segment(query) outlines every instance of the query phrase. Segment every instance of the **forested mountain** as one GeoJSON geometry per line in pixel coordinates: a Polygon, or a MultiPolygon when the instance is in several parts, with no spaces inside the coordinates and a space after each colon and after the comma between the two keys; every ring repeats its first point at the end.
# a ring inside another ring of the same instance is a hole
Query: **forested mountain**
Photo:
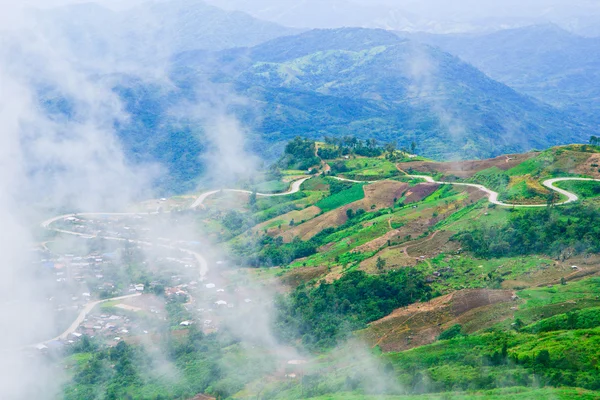
{"type": "MultiPolygon", "coordinates": [[[[488,77],[474,67],[443,51],[405,39],[383,30],[347,28],[334,30],[315,30],[294,36],[282,37],[251,48],[212,52],[202,51],[184,52],[173,58],[171,77],[177,88],[160,92],[142,83],[124,85],[120,90],[132,114],[149,118],[138,118],[139,127],[122,131],[122,138],[129,148],[136,148],[139,155],[149,151],[148,143],[154,143],[157,154],[164,155],[164,146],[178,148],[181,142],[195,141],[188,135],[168,128],[169,108],[181,101],[195,102],[209,85],[226,85],[234,95],[247,99],[230,110],[256,135],[252,141],[263,156],[277,155],[283,142],[297,135],[312,137],[354,135],[363,139],[374,138],[382,142],[396,141],[399,146],[407,146],[415,141],[421,154],[438,159],[479,158],[546,147],[550,145],[588,140],[593,129],[569,115],[520,93],[488,77]]],[[[183,146],[187,157],[171,159],[175,171],[187,170],[186,163],[197,163],[192,149],[200,145],[183,146]]]]}
{"type": "Polygon", "coordinates": [[[480,36],[466,35],[411,35],[411,38],[436,46],[457,56],[475,66],[491,77],[519,91],[530,95],[555,106],[585,113],[592,116],[597,113],[600,94],[600,39],[577,36],[554,25],[540,25],[517,29],[500,31],[492,34],[480,36]]]}

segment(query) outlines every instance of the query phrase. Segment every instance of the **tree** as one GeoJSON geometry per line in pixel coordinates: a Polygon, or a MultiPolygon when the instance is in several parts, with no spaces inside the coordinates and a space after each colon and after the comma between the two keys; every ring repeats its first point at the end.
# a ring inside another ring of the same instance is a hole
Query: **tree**
{"type": "Polygon", "coordinates": [[[253,190],[249,197],[249,205],[252,209],[256,204],[257,200],[257,194],[256,190],[253,190]]]}
{"type": "Polygon", "coordinates": [[[377,270],[381,272],[385,268],[386,264],[386,261],[380,257],[377,258],[376,264],[377,270]]]}
{"type": "Polygon", "coordinates": [[[556,202],[558,198],[558,197],[557,193],[553,192],[552,192],[547,195],[547,203],[548,207],[549,207],[553,206],[556,202]]]}
{"type": "Polygon", "coordinates": [[[542,350],[536,355],[535,360],[535,364],[545,366],[545,367],[549,366],[551,360],[550,355],[548,350],[542,350]]]}
{"type": "Polygon", "coordinates": [[[410,148],[411,152],[411,154],[416,154],[416,150],[417,146],[415,141],[412,141],[410,148]]]}
{"type": "Polygon", "coordinates": [[[384,148],[386,152],[388,152],[390,157],[392,157],[397,148],[397,146],[396,142],[390,142],[386,144],[384,148]]]}
{"type": "Polygon", "coordinates": [[[346,214],[348,218],[348,219],[352,219],[354,216],[354,211],[352,209],[348,209],[346,212],[346,214]]]}
{"type": "Polygon", "coordinates": [[[589,142],[591,145],[595,145],[596,146],[600,144],[600,137],[595,136],[591,136],[589,142]]]}

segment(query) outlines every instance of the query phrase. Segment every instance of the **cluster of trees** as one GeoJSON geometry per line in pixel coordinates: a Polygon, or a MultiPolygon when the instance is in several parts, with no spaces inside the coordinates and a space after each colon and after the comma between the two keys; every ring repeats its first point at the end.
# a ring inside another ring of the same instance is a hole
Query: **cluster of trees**
{"type": "Polygon", "coordinates": [[[351,271],[333,283],[320,282],[316,287],[301,285],[288,297],[279,297],[276,302],[278,313],[276,321],[276,330],[281,338],[290,342],[301,338],[304,345],[311,350],[321,350],[333,347],[353,331],[362,328],[368,323],[386,316],[395,309],[420,300],[428,300],[431,295],[431,290],[422,274],[412,269],[403,269],[375,276],[369,275],[362,271],[351,271]]]}
{"type": "Polygon", "coordinates": [[[514,211],[505,225],[500,226],[494,225],[484,226],[465,232],[459,233],[458,238],[464,247],[481,257],[499,257],[515,255],[536,254],[546,254],[554,256],[558,256],[568,249],[571,254],[600,251],[600,211],[593,207],[579,204],[574,206],[555,209],[514,211]]]}
{"type": "Polygon", "coordinates": [[[384,152],[384,148],[379,146],[376,139],[370,139],[363,141],[353,136],[346,136],[339,138],[335,137],[325,136],[324,139],[325,143],[334,147],[319,149],[319,156],[323,159],[333,159],[338,158],[341,156],[353,154],[368,157],[380,157],[384,152]]]}
{"type": "MultiPolygon", "coordinates": [[[[378,157],[386,153],[388,157],[393,157],[397,149],[397,143],[393,142],[387,143],[380,146],[377,140],[373,138],[365,140],[361,140],[353,136],[346,136],[339,138],[335,137],[325,136],[324,139],[325,143],[333,147],[323,148],[319,149],[318,154],[322,159],[333,159],[350,154],[367,157],[378,157]]],[[[409,148],[402,148],[402,152],[415,154],[417,145],[413,141],[409,148]]]]}
{"type": "Polygon", "coordinates": [[[246,256],[246,262],[249,266],[254,267],[277,266],[286,265],[299,258],[307,257],[316,253],[318,245],[314,240],[304,241],[298,238],[289,243],[284,243],[282,237],[273,237],[266,235],[261,237],[257,243],[251,246],[259,250],[246,256]]]}
{"type": "Polygon", "coordinates": [[[317,156],[316,145],[314,141],[305,138],[297,137],[286,144],[283,159],[278,163],[284,167],[282,168],[305,170],[320,163],[320,160],[317,156]]]}
{"type": "Polygon", "coordinates": [[[589,142],[591,145],[595,145],[596,146],[600,145],[600,137],[595,136],[591,136],[589,142]]]}

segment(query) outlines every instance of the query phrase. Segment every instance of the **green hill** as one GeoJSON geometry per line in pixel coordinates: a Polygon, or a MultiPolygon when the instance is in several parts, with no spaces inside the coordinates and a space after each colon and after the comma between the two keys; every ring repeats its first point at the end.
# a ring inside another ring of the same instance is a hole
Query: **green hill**
{"type": "MultiPolygon", "coordinates": [[[[67,398],[110,396],[140,398],[190,398],[200,392],[223,398],[315,399],[368,398],[410,399],[545,398],[599,398],[600,376],[597,366],[600,325],[600,245],[598,181],[569,181],[565,188],[584,194],[575,203],[518,208],[492,204],[484,191],[464,184],[474,181],[499,188],[516,178],[521,186],[534,188],[553,176],[584,177],[598,157],[599,147],[575,145],[553,148],[537,153],[509,156],[479,161],[435,162],[411,157],[407,153],[349,137],[341,141],[329,137],[327,144],[295,139],[272,171],[272,177],[298,179],[308,177],[297,170],[277,170],[306,162],[314,165],[312,178],[304,182],[297,193],[273,197],[216,193],[197,210],[175,212],[190,222],[188,229],[203,233],[211,249],[226,255],[211,276],[235,307],[214,309],[215,295],[203,286],[190,290],[191,304],[166,299],[168,316],[155,340],[174,378],[153,379],[155,349],[124,341],[115,346],[92,342],[93,348],[77,348],[64,361],[74,377],[66,387],[67,398]],[[406,174],[433,176],[450,184],[426,182],[424,178],[406,174]],[[350,178],[369,177],[369,182],[353,182],[350,178]],[[181,326],[181,319],[196,321],[190,326],[181,326]],[[328,159],[315,161],[315,151],[328,159]],[[210,308],[196,309],[206,300],[210,308]],[[447,172],[461,171],[460,177],[447,172]]],[[[285,188],[290,184],[271,180],[251,186],[285,188]]],[[[518,198],[520,204],[539,205],[538,197],[518,198]]]]}

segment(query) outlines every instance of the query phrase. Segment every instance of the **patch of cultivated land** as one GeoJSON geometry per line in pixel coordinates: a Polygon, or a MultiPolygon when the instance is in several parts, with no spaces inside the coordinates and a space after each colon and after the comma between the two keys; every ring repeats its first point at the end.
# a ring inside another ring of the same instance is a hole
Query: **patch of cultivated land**
{"type": "MultiPolygon", "coordinates": [[[[384,352],[395,351],[401,351],[428,344],[433,343],[443,331],[456,324],[466,324],[471,319],[477,319],[479,323],[472,327],[475,331],[492,325],[499,321],[495,318],[500,315],[497,310],[490,306],[500,303],[509,304],[517,304],[513,301],[514,291],[500,290],[480,289],[476,290],[464,290],[434,299],[426,303],[418,303],[397,310],[385,318],[374,322],[359,334],[374,346],[378,345],[384,352]],[[494,318],[486,318],[485,313],[493,313],[494,318]]],[[[508,317],[510,313],[504,313],[504,318],[508,317]]]]}
{"type": "Polygon", "coordinates": [[[462,178],[467,178],[471,177],[478,172],[489,168],[496,167],[502,170],[507,170],[516,166],[525,161],[534,157],[540,153],[532,153],[508,155],[502,156],[496,158],[483,160],[462,161],[452,162],[436,162],[422,161],[399,163],[398,168],[404,171],[414,170],[429,173],[433,175],[438,174],[442,174],[446,176],[456,176],[462,178]]]}
{"type": "Polygon", "coordinates": [[[327,268],[323,266],[317,267],[305,267],[292,269],[291,271],[283,275],[280,280],[284,285],[294,288],[304,283],[306,283],[312,280],[320,277],[327,273],[327,268]]]}
{"type": "Polygon", "coordinates": [[[321,210],[315,206],[311,206],[302,210],[296,210],[280,216],[273,219],[257,225],[251,230],[254,232],[266,231],[270,235],[275,235],[293,228],[290,224],[294,220],[294,225],[303,223],[312,219],[321,213],[321,210]]]}
{"type": "Polygon", "coordinates": [[[298,237],[304,240],[308,240],[326,228],[342,226],[348,219],[347,214],[347,210],[351,209],[355,210],[362,209],[372,211],[393,206],[395,199],[399,199],[405,193],[409,186],[405,183],[393,181],[383,181],[372,184],[363,186],[364,194],[364,199],[351,203],[323,214],[309,221],[288,230],[282,234],[284,241],[289,242],[298,237]]]}

